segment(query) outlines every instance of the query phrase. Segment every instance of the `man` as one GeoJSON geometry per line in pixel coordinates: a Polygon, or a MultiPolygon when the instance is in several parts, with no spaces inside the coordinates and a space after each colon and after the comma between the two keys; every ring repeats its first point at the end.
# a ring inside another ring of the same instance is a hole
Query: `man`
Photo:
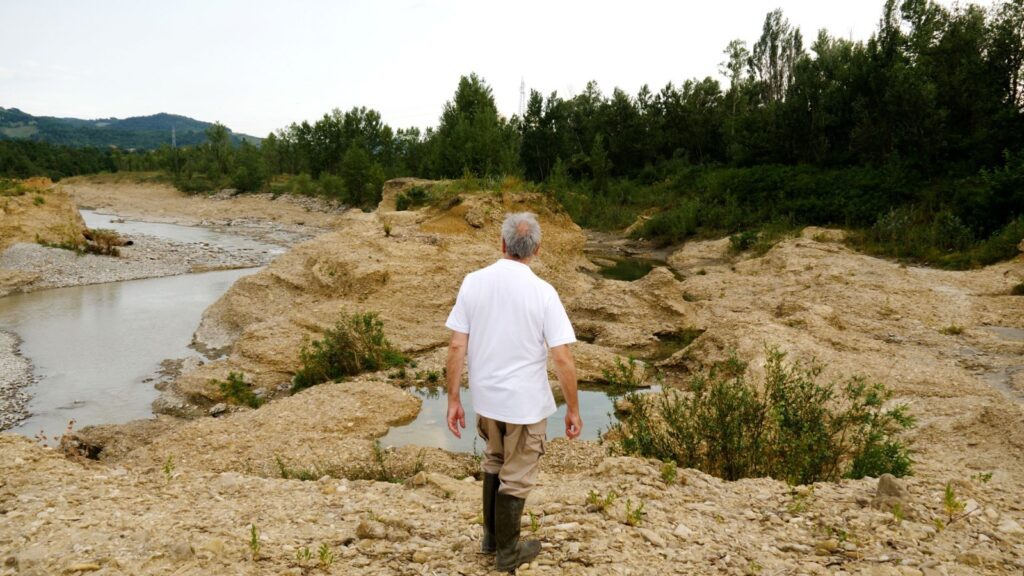
{"type": "Polygon", "coordinates": [[[568,346],[577,339],[555,288],[535,275],[527,264],[539,252],[541,236],[539,224],[532,213],[508,214],[502,226],[502,260],[466,276],[445,326],[453,331],[447,360],[448,428],[458,438],[465,427],[465,413],[459,396],[463,363],[468,354],[469,383],[479,436],[486,442],[482,464],[484,534],[481,551],[496,554],[497,570],[514,572],[519,565],[532,561],[540,551],[540,542],[519,540],[521,519],[526,498],[535,483],[539,459],[546,449],[546,418],[557,411],[547,376],[547,357],[550,349],[566,403],[565,434],[570,440],[579,436],[582,426],[578,404],[575,364],[568,346]]]}

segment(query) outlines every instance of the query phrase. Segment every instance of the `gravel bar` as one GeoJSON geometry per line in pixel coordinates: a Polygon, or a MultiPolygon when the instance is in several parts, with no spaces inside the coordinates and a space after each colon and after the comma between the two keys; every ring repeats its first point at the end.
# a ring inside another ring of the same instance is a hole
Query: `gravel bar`
{"type": "Polygon", "coordinates": [[[27,360],[19,354],[20,341],[16,335],[6,332],[0,331],[0,432],[15,426],[29,416],[26,408],[29,398],[26,388],[33,380],[31,366],[27,360]]]}

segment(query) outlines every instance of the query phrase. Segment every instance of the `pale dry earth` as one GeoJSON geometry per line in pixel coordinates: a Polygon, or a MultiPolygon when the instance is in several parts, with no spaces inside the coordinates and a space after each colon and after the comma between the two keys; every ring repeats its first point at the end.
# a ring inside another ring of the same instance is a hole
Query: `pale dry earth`
{"type": "MultiPolygon", "coordinates": [[[[754,376],[763,364],[765,346],[775,344],[796,360],[818,360],[831,380],[860,374],[888,385],[919,425],[907,436],[915,450],[915,472],[900,495],[906,515],[872,507],[877,480],[843,481],[793,489],[772,479],[724,482],[693,470],[680,471],[677,481],[665,484],[658,466],[639,459],[608,457],[596,442],[551,441],[538,489],[528,500],[527,534],[535,528],[546,549],[520,574],[1020,574],[1024,570],[1024,411],[1021,406],[1024,343],[1014,338],[1024,322],[1024,298],[1008,295],[1013,285],[1024,281],[1024,259],[961,273],[910,267],[858,254],[840,243],[837,232],[809,229],[757,257],[730,254],[727,241],[687,243],[668,258],[668,267],[629,284],[589,274],[595,268],[583,255],[584,234],[544,196],[515,193],[463,194],[461,203],[400,213],[387,210],[396,192],[410,183],[391,184],[379,212],[324,215],[335,230],[295,247],[264,270],[241,280],[205,314],[196,341],[215,348],[227,348],[226,359],[185,372],[167,388],[196,417],[223,399],[211,379],[241,370],[267,397],[279,397],[257,410],[235,408],[218,417],[186,421],[166,417],[121,427],[100,427],[79,435],[80,448],[101,460],[75,461],[11,435],[0,436],[0,574],[489,574],[489,558],[477,554],[480,483],[462,479],[474,468],[473,457],[407,447],[374,456],[373,441],[390,425],[413,418],[419,403],[387,373],[319,386],[288,397],[281,389],[298,366],[298,350],[343,313],[377,311],[385,321],[386,334],[422,368],[440,370],[448,334],[442,325],[463,275],[498,258],[498,228],[503,213],[528,208],[540,213],[545,239],[535,271],[558,287],[578,331],[593,341],[575,345],[582,373],[589,380],[598,377],[620,354],[644,354],[668,333],[694,327],[705,331],[694,343],[659,364],[675,381],[732,353],[750,361],[754,376]],[[939,531],[943,489],[948,481],[971,513],[939,531]],[[406,485],[334,478],[375,475],[382,462],[391,476],[412,476],[406,485]],[[586,504],[589,491],[619,496],[604,512],[586,504]],[[290,471],[324,472],[319,482],[282,479],[290,471]],[[645,514],[637,527],[626,524],[627,511],[643,503],[645,514]],[[314,567],[321,543],[334,555],[330,566],[314,567]],[[259,553],[255,561],[249,545],[252,525],[259,529],[259,553]],[[307,546],[311,560],[295,554],[307,546]]],[[[162,193],[176,215],[214,220],[234,211],[236,199],[206,201],[167,192],[124,191],[126,205],[141,210],[162,193]]],[[[122,192],[87,191],[76,197],[108,197],[112,205],[122,192]]]]}

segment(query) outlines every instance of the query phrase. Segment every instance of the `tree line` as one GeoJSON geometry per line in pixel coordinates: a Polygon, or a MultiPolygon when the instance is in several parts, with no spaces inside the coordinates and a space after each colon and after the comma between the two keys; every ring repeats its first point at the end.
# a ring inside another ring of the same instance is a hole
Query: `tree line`
{"type": "Polygon", "coordinates": [[[855,42],[820,31],[809,44],[779,9],[768,14],[754,43],[734,39],[723,50],[721,70],[726,84],[708,76],[631,94],[617,88],[607,95],[592,81],[576,96],[531,92],[524,115],[507,118],[498,112],[490,87],[475,73],[462,78],[434,128],[391,129],[374,109],[335,110],[312,122],[294,123],[267,136],[260,146],[231,144],[224,126],[212,126],[203,145],[119,156],[117,169],[164,169],[183,190],[225,187],[324,194],[354,205],[373,206],[385,178],[414,175],[429,178],[520,176],[554,193],[581,225],[623,229],[639,216],[653,215],[635,233],[664,242],[680,241],[692,236],[756,231],[770,225],[833,224],[861,229],[863,244],[876,250],[904,256],[935,262],[957,255],[948,265],[967,265],[995,259],[964,253],[1003,233],[998,253],[1004,258],[1024,210],[1024,0],[1006,0],[987,9],[971,4],[947,8],[931,0],[887,0],[876,30],[866,42],[855,42]]]}

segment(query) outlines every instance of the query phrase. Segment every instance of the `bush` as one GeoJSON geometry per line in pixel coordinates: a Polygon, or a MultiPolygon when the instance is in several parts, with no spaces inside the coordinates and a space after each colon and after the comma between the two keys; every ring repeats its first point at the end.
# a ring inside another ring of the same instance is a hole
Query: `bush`
{"type": "Polygon", "coordinates": [[[323,334],[323,338],[303,345],[300,354],[302,366],[293,378],[293,392],[318,384],[367,371],[373,371],[405,365],[409,360],[395,349],[384,335],[382,322],[376,313],[357,313],[350,316],[345,316],[323,334]]]}
{"type": "Polygon", "coordinates": [[[254,393],[249,385],[245,383],[243,373],[230,372],[226,380],[220,381],[215,379],[210,380],[210,384],[217,386],[226,400],[235,404],[244,405],[254,409],[260,407],[265,401],[254,393]]]}
{"type": "Polygon", "coordinates": [[[672,389],[660,396],[632,394],[628,397],[634,408],[618,426],[619,448],[626,453],[652,457],[701,470],[729,480],[767,476],[801,484],[891,473],[899,477],[911,473],[910,451],[898,438],[898,434],[914,425],[904,406],[884,408],[891,395],[881,384],[869,384],[861,377],[850,378],[838,391],[834,383],[819,384],[820,365],[786,364],[781,351],[768,349],[764,380],[761,387],[745,379],[746,366],[734,358],[691,380],[689,395],[672,389]]]}
{"type": "Polygon", "coordinates": [[[427,203],[428,197],[426,188],[423,186],[413,186],[408,191],[400,193],[396,199],[396,211],[403,211],[412,208],[416,208],[427,203]]]}

